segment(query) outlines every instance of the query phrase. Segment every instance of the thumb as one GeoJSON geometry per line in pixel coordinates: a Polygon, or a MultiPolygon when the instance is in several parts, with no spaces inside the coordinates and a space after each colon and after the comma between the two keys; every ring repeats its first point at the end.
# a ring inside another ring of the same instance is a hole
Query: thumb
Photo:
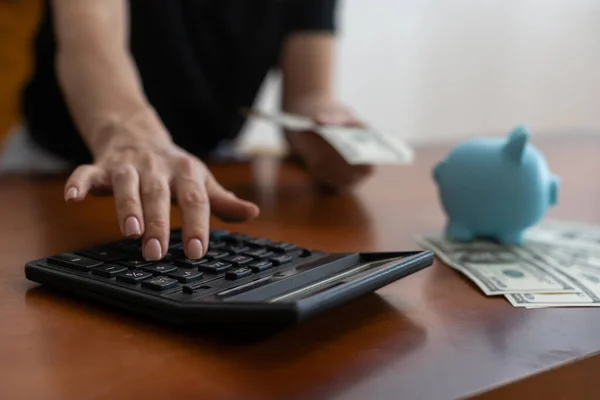
{"type": "Polygon", "coordinates": [[[212,212],[219,218],[226,222],[242,222],[250,220],[259,215],[259,207],[254,203],[240,199],[233,193],[224,189],[214,178],[209,177],[207,181],[207,190],[212,212]]]}
{"type": "Polygon", "coordinates": [[[348,123],[351,119],[350,115],[344,110],[340,109],[332,109],[330,110],[325,110],[318,112],[315,116],[315,120],[318,124],[325,125],[344,125],[348,123]]]}
{"type": "Polygon", "coordinates": [[[357,118],[351,111],[345,108],[336,108],[338,109],[326,110],[320,112],[316,114],[315,120],[318,124],[325,125],[345,126],[349,127],[366,128],[366,124],[362,121],[357,118]]]}

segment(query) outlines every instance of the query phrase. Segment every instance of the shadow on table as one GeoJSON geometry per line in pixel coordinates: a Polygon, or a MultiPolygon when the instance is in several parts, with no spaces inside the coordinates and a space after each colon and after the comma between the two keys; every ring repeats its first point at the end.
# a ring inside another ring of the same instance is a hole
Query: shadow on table
{"type": "MultiPolygon", "coordinates": [[[[375,293],[367,295],[292,327],[262,335],[248,335],[243,331],[221,335],[217,332],[202,332],[172,327],[134,316],[95,303],[81,302],[76,298],[41,287],[35,287],[26,292],[26,306],[37,313],[68,313],[72,321],[81,319],[89,328],[77,327],[77,322],[67,330],[93,329],[96,333],[88,338],[90,346],[105,333],[111,337],[132,336],[138,337],[138,346],[148,343],[148,351],[157,351],[152,342],[185,350],[186,360],[173,359],[176,363],[187,364],[193,370],[193,363],[210,363],[210,371],[201,370],[207,376],[226,374],[235,379],[244,390],[255,395],[248,398],[268,398],[274,391],[280,391],[285,398],[322,398],[348,388],[349,382],[364,379],[392,362],[396,362],[411,353],[426,341],[426,331],[375,293]],[[266,376],[275,383],[276,388],[264,385],[266,376]]],[[[63,358],[63,352],[74,351],[70,346],[57,346],[55,333],[61,319],[70,324],[70,319],[59,315],[55,318],[46,317],[39,320],[40,337],[47,337],[47,343],[42,345],[52,357],[63,358]]],[[[113,345],[111,350],[120,355],[119,348],[113,345]]],[[[119,356],[115,355],[114,363],[119,363],[119,356]]]]}
{"type": "Polygon", "coordinates": [[[447,327],[445,334],[458,336],[452,340],[485,346],[498,357],[504,358],[514,343],[513,338],[517,336],[522,337],[528,335],[528,320],[536,318],[534,312],[521,308],[514,308],[504,296],[486,296],[479,287],[464,275],[437,259],[423,287],[423,291],[425,302],[424,306],[435,315],[435,325],[447,327]],[[459,325],[461,329],[452,329],[452,325],[459,325]]]}

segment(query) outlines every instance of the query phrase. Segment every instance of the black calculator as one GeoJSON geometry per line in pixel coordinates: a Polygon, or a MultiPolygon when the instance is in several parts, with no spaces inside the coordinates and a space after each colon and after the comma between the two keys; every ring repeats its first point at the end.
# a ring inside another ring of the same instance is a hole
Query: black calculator
{"type": "Polygon", "coordinates": [[[184,254],[180,229],[173,229],[170,236],[169,251],[159,262],[148,262],[141,256],[141,241],[133,239],[117,241],[32,261],[25,265],[25,274],[29,280],[132,313],[169,323],[193,327],[242,328],[256,326],[275,328],[292,325],[382,287],[431,265],[434,256],[432,251],[392,252],[362,252],[332,253],[304,248],[292,243],[275,241],[270,238],[253,237],[243,233],[211,229],[209,248],[202,259],[187,259],[184,254]]]}

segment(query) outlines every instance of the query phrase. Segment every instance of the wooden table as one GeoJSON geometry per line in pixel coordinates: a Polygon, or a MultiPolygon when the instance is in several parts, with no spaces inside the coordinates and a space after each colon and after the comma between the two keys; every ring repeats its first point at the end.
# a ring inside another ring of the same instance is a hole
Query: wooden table
{"type": "MultiPolygon", "coordinates": [[[[71,207],[62,202],[63,177],[5,177],[0,180],[0,252],[3,258],[0,273],[0,399],[169,399],[452,399],[479,395],[483,398],[598,398],[596,379],[600,363],[600,309],[549,309],[529,310],[513,308],[504,298],[488,298],[455,271],[440,263],[334,311],[260,342],[240,343],[183,333],[47,291],[24,279],[23,264],[30,259],[119,238],[112,199],[93,199],[71,207]]],[[[334,251],[415,249],[414,235],[442,228],[444,219],[431,177],[431,168],[450,148],[420,148],[413,166],[378,168],[374,176],[350,194],[326,196],[315,191],[301,171],[266,158],[252,164],[214,165],[213,170],[226,187],[259,203],[263,212],[256,221],[243,225],[228,225],[214,221],[213,226],[293,241],[306,246],[334,251]]],[[[549,216],[600,223],[600,136],[574,135],[534,139],[536,144],[545,152],[552,168],[563,180],[560,204],[549,216]]]]}

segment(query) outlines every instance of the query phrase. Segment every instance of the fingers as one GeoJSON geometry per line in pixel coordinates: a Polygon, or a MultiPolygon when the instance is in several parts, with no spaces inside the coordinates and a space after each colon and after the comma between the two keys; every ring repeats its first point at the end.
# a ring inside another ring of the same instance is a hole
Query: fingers
{"type": "Polygon", "coordinates": [[[113,194],[120,228],[124,236],[132,238],[142,237],[142,254],[145,259],[151,261],[161,260],[168,251],[170,234],[171,184],[182,215],[182,239],[186,256],[191,259],[197,259],[203,257],[209,245],[209,229],[211,210],[222,220],[230,222],[242,222],[256,217],[260,211],[255,204],[242,200],[223,188],[198,160],[191,157],[180,158],[175,164],[165,163],[150,154],[136,162],[119,163],[110,167],[108,172],[104,168],[93,165],[81,166],[74,171],[66,184],[64,196],[67,201],[81,200],[89,193],[104,192],[113,194]]]}
{"type": "Polygon", "coordinates": [[[64,192],[65,201],[79,201],[83,200],[91,189],[99,188],[106,185],[106,172],[101,168],[94,165],[82,165],[75,169],[69,178],[65,186],[65,194],[64,192]]]}
{"type": "Polygon", "coordinates": [[[367,126],[363,122],[356,118],[352,112],[346,108],[335,107],[337,108],[327,109],[318,112],[315,117],[315,121],[319,124],[324,125],[331,125],[342,126],[359,127],[363,128],[367,126]]]}
{"type": "Polygon", "coordinates": [[[212,211],[217,217],[226,222],[243,222],[255,218],[259,213],[259,209],[256,204],[238,198],[231,192],[224,189],[215,179],[211,174],[207,179],[207,189],[212,211]]]}
{"type": "Polygon", "coordinates": [[[133,238],[137,238],[141,236],[143,231],[143,214],[140,193],[140,184],[139,175],[136,169],[130,163],[113,171],[111,178],[115,203],[120,229],[124,236],[133,238]]]}
{"type": "Polygon", "coordinates": [[[142,251],[143,255],[146,260],[159,260],[163,258],[167,251],[170,231],[170,190],[167,176],[161,173],[140,170],[140,188],[143,213],[144,235],[143,240],[142,251]]]}
{"type": "Polygon", "coordinates": [[[211,207],[205,185],[205,176],[199,167],[192,165],[194,160],[186,160],[187,168],[183,168],[175,178],[174,182],[177,200],[181,212],[182,224],[182,241],[186,256],[190,259],[197,259],[202,257],[205,253],[208,247],[209,239],[209,228],[211,207]]]}
{"type": "Polygon", "coordinates": [[[248,220],[258,215],[258,207],[252,203],[238,199],[233,193],[227,191],[217,183],[213,176],[194,160],[186,159],[178,167],[179,173],[175,178],[174,183],[178,205],[182,215],[182,239],[186,256],[191,259],[201,258],[208,248],[209,241],[210,219],[211,212],[223,220],[230,222],[239,222],[248,220]]]}

